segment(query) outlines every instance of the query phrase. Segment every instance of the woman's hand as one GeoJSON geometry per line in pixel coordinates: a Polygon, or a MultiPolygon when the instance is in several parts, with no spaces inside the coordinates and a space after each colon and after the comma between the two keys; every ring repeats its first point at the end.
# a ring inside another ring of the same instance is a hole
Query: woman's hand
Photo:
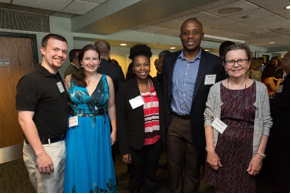
{"type": "Polygon", "coordinates": [[[249,166],[247,170],[247,171],[250,175],[254,175],[254,176],[258,174],[259,174],[260,170],[261,170],[263,157],[258,154],[256,154],[252,159],[249,164],[249,166]]]}
{"type": "Polygon", "coordinates": [[[216,153],[214,152],[208,152],[207,155],[207,161],[212,169],[216,170],[220,169],[218,168],[223,166],[222,165],[220,162],[220,159],[216,153]]]}
{"type": "Polygon", "coordinates": [[[275,81],[279,80],[278,79],[274,77],[270,77],[275,81]]]}
{"type": "Polygon", "coordinates": [[[131,158],[131,154],[126,154],[122,156],[122,160],[126,163],[132,164],[131,163],[132,159],[131,158]]]}
{"type": "Polygon", "coordinates": [[[111,135],[111,145],[114,145],[116,141],[116,132],[112,132],[111,135]]]}

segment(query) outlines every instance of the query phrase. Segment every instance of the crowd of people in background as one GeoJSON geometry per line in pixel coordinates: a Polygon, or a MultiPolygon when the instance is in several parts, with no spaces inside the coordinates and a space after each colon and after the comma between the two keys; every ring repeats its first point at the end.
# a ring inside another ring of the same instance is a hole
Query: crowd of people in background
{"type": "Polygon", "coordinates": [[[66,39],[59,34],[48,34],[43,38],[40,50],[43,56],[41,65],[21,78],[17,86],[16,103],[19,123],[24,133],[23,157],[32,183],[37,192],[118,192],[114,167],[115,144],[117,141],[124,165],[128,165],[131,173],[129,187],[130,192],[156,192],[157,182],[156,173],[158,168],[160,155],[165,147],[169,177],[169,187],[172,192],[185,193],[198,192],[202,167],[204,179],[215,188],[214,192],[256,192],[257,179],[263,179],[273,185],[280,192],[290,192],[290,52],[286,53],[283,58],[275,57],[268,61],[264,58],[251,58],[251,50],[247,45],[226,41],[219,46],[219,57],[204,50],[200,45],[204,36],[202,24],[196,18],[189,18],[180,27],[180,38],[183,49],[172,53],[167,50],[162,51],[154,62],[157,72],[156,77],[150,77],[150,60],[152,56],[151,48],[144,44],[137,44],[130,48],[130,62],[125,78],[118,61],[110,58],[111,52],[109,43],[103,40],[98,41],[94,44],[85,45],[82,49],[74,49],[69,52],[70,65],[66,69],[63,80],[58,71],[66,61],[68,51],[66,39]]]}

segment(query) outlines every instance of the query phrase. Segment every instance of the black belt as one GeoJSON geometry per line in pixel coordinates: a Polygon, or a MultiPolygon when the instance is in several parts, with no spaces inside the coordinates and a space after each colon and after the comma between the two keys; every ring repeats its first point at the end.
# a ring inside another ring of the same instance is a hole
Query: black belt
{"type": "MultiPolygon", "coordinates": [[[[65,135],[62,135],[62,136],[54,138],[45,139],[41,138],[40,140],[42,144],[48,144],[55,143],[56,142],[65,140],[65,135]]],[[[26,138],[25,139],[26,143],[29,144],[26,138]]]]}
{"type": "Polygon", "coordinates": [[[107,112],[103,110],[105,109],[99,109],[98,112],[88,113],[76,113],[72,110],[70,111],[70,115],[73,116],[83,117],[98,116],[103,115],[107,112]]]}
{"type": "Polygon", "coordinates": [[[192,119],[191,118],[191,116],[189,115],[179,115],[176,113],[172,111],[170,112],[181,119],[186,120],[192,119]]]}

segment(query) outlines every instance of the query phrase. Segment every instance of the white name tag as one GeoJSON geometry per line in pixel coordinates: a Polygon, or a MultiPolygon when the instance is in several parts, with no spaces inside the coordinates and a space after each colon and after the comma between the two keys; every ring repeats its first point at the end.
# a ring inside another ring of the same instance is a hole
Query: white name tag
{"type": "Polygon", "coordinates": [[[277,88],[277,93],[282,93],[283,87],[283,85],[279,85],[278,90],[277,88]]]}
{"type": "Polygon", "coordinates": [[[61,94],[62,93],[65,91],[63,86],[61,82],[61,81],[57,83],[57,86],[61,94]]]}
{"type": "Polygon", "coordinates": [[[140,106],[144,105],[144,103],[143,99],[140,95],[130,100],[129,99],[130,106],[131,104],[132,109],[134,109],[140,106]]]}
{"type": "Polygon", "coordinates": [[[72,116],[74,117],[70,117],[69,120],[69,127],[79,126],[78,125],[78,116],[72,116]]]}
{"type": "Polygon", "coordinates": [[[215,83],[216,75],[217,74],[214,74],[210,75],[205,75],[205,80],[204,85],[213,85],[215,83]]]}
{"type": "Polygon", "coordinates": [[[222,134],[225,130],[227,127],[227,125],[220,120],[221,119],[216,118],[211,125],[213,127],[219,132],[222,134]]]}

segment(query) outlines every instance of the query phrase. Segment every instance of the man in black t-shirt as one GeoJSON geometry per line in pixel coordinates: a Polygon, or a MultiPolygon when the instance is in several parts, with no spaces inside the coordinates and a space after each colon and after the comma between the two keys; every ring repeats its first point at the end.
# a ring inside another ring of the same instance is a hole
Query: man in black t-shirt
{"type": "Polygon", "coordinates": [[[23,158],[29,174],[30,179],[37,192],[48,192],[50,193],[63,192],[64,174],[66,155],[65,141],[64,140],[66,131],[68,127],[68,95],[61,77],[57,70],[65,63],[67,55],[67,42],[65,38],[56,34],[48,34],[43,38],[40,50],[43,56],[42,62],[40,66],[23,76],[20,80],[17,86],[16,101],[16,108],[18,111],[18,121],[24,133],[25,139],[23,150],[23,158]]]}

